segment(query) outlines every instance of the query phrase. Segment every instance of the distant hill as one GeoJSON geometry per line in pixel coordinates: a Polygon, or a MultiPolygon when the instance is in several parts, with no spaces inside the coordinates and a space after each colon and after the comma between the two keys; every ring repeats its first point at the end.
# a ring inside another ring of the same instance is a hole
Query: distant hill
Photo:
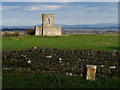
{"type": "Polygon", "coordinates": [[[112,23],[98,23],[100,24],[96,24],[82,25],[62,25],[62,28],[70,28],[75,29],[73,28],[77,29],[75,28],[84,29],[117,29],[118,28],[118,24],[112,23]]]}
{"type": "MultiPolygon", "coordinates": [[[[56,24],[54,25],[58,25],[62,26],[62,29],[118,29],[118,24],[112,23],[99,23],[101,24],[96,24],[82,25],[77,25],[63,24],[56,24]]],[[[34,26],[38,26],[36,25],[32,26],[2,26],[2,30],[9,29],[9,30],[14,28],[15,29],[22,30],[20,29],[34,28],[34,26]]],[[[41,26],[41,24],[37,25],[40,26],[41,26]]]]}

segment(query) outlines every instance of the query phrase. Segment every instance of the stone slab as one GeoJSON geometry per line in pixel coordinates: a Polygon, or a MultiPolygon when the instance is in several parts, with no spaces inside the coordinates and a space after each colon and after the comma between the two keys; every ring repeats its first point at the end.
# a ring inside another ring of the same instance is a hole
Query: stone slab
{"type": "Polygon", "coordinates": [[[86,65],[87,69],[86,81],[87,80],[95,80],[96,72],[96,70],[97,66],[95,65],[86,65]]]}

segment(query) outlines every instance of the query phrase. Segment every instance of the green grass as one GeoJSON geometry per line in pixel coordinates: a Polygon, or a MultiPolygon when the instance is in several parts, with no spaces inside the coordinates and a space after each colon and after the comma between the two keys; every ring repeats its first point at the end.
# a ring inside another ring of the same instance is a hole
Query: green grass
{"type": "MultiPolygon", "coordinates": [[[[29,48],[36,46],[38,47],[51,48],[56,48],[75,49],[88,49],[107,50],[118,50],[118,35],[116,34],[107,34],[105,35],[101,34],[89,35],[85,34],[87,35],[79,35],[63,36],[59,37],[33,36],[28,36],[10,37],[3,37],[2,40],[2,49],[5,50],[26,49],[29,48]]],[[[98,79],[98,78],[94,81],[89,81],[79,77],[73,77],[60,75],[56,74],[52,75],[32,74],[27,74],[13,73],[15,74],[9,73],[3,73],[2,78],[3,79],[2,82],[3,88],[119,88],[120,86],[120,79],[102,78],[98,79]]]]}
{"type": "Polygon", "coordinates": [[[106,78],[96,79],[95,81],[83,80],[85,79],[78,77],[80,76],[76,77],[66,76],[56,74],[50,75],[34,74],[3,74],[3,88],[119,88],[120,86],[120,79],[114,79],[106,78]]]}
{"type": "Polygon", "coordinates": [[[78,35],[62,36],[55,37],[39,36],[27,36],[11,37],[3,37],[2,40],[2,49],[5,50],[23,49],[25,49],[30,48],[35,46],[39,47],[50,48],[57,48],[74,49],[90,49],[107,50],[118,50],[118,35],[116,34],[105,34],[107,35],[100,34],[88,35],[90,34],[86,35],[88,34],[84,35],[78,35]]]}

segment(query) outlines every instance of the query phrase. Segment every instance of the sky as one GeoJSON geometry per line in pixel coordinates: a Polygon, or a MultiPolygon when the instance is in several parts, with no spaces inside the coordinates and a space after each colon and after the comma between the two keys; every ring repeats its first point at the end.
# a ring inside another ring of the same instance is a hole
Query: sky
{"type": "Polygon", "coordinates": [[[108,23],[117,23],[118,21],[118,2],[2,2],[2,7],[0,7],[0,11],[2,12],[2,25],[5,26],[21,25],[25,26],[26,25],[37,25],[42,23],[42,14],[55,14],[55,24],[66,24],[73,25],[78,24],[82,25],[87,24],[91,24],[108,23]]]}
{"type": "Polygon", "coordinates": [[[119,0],[0,0],[3,2],[119,2],[119,0]]]}

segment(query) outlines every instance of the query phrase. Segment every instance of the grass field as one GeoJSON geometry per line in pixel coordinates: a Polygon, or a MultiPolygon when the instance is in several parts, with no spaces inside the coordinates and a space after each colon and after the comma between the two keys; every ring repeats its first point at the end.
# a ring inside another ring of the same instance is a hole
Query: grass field
{"type": "Polygon", "coordinates": [[[85,80],[85,79],[78,77],[65,76],[56,74],[50,75],[33,74],[27,74],[23,73],[25,74],[3,74],[3,88],[119,88],[120,86],[120,80],[116,79],[107,78],[103,78],[97,79],[94,81],[85,80]]]}
{"type": "Polygon", "coordinates": [[[89,35],[91,34],[79,35],[62,36],[56,37],[39,36],[27,36],[11,37],[3,37],[2,40],[2,49],[5,50],[23,49],[25,49],[30,48],[36,46],[36,47],[53,48],[57,48],[74,49],[90,49],[107,50],[118,50],[118,34],[116,33],[112,33],[114,34],[97,34],[89,35]]]}
{"type": "MultiPolygon", "coordinates": [[[[75,35],[56,37],[38,36],[28,36],[10,37],[3,37],[2,40],[2,46],[3,50],[10,50],[21,49],[25,49],[33,47],[37,47],[52,48],[56,48],[75,49],[88,49],[107,50],[119,50],[118,45],[118,35],[116,34],[94,34],[89,35],[85,34],[87,35],[75,35]]],[[[16,73],[3,73],[2,78],[3,79],[2,82],[3,88],[119,88],[120,84],[120,80],[116,79],[108,78],[98,78],[94,81],[89,81],[79,77],[74,77],[59,75],[50,75],[34,74],[30,74],[20,73],[22,74],[16,73]]]]}

